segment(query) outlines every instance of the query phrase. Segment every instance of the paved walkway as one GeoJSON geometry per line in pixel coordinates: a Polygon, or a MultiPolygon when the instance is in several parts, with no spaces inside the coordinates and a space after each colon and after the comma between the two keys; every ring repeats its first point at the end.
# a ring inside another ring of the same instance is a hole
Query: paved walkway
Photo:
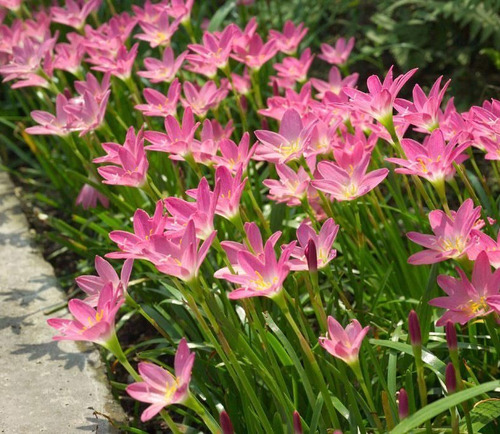
{"type": "Polygon", "coordinates": [[[91,345],[67,341],[59,343],[52,341],[53,331],[46,323],[47,316],[43,313],[64,301],[64,295],[58,287],[52,268],[33,245],[26,219],[14,194],[12,183],[5,172],[0,171],[0,398],[0,432],[11,434],[29,434],[41,432],[60,434],[87,432],[109,433],[115,432],[105,418],[93,415],[95,410],[108,415],[115,420],[125,420],[118,403],[114,401],[105,380],[105,375],[98,351],[91,345]]]}

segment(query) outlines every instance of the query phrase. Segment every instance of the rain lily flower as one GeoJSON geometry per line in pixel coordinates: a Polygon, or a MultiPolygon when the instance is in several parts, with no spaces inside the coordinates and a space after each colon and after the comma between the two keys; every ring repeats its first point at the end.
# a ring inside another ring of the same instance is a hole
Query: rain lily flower
{"type": "Polygon", "coordinates": [[[375,75],[370,76],[367,81],[368,94],[353,88],[344,88],[343,90],[350,98],[350,104],[353,110],[358,110],[371,116],[385,126],[389,125],[392,121],[393,107],[394,101],[397,95],[406,82],[413,76],[417,69],[413,69],[408,72],[393,79],[393,69],[391,66],[382,84],[379,78],[375,75]]]}
{"type": "Polygon", "coordinates": [[[17,12],[20,8],[23,0],[0,0],[0,6],[2,6],[6,8],[7,10],[11,10],[15,12],[17,12]]]}
{"type": "Polygon", "coordinates": [[[151,419],[155,416],[165,407],[172,404],[181,404],[187,400],[189,396],[189,386],[193,364],[194,364],[195,354],[190,351],[184,337],[180,342],[175,357],[174,362],[175,376],[165,369],[150,362],[142,362],[138,364],[138,370],[140,375],[144,381],[133,383],[127,386],[126,391],[130,396],[138,401],[151,404],[141,415],[141,421],[145,422],[151,419]]]}
{"type": "Polygon", "coordinates": [[[118,300],[123,298],[128,286],[128,284],[134,261],[130,258],[125,261],[122,268],[120,278],[110,263],[101,257],[96,255],[95,260],[95,268],[97,272],[98,276],[90,275],[83,275],[76,278],[75,280],[80,289],[81,289],[87,294],[87,298],[84,301],[88,304],[93,307],[97,306],[99,297],[101,292],[106,285],[111,284],[115,295],[118,300]]]}
{"type": "Polygon", "coordinates": [[[263,249],[263,254],[257,251],[254,253],[244,249],[240,250],[236,252],[236,266],[233,270],[238,274],[233,274],[226,268],[222,269],[215,273],[215,277],[227,280],[240,286],[241,287],[233,291],[227,296],[231,299],[237,299],[260,296],[274,298],[280,295],[283,288],[282,285],[290,270],[287,262],[290,256],[291,252],[295,246],[295,242],[291,243],[283,249],[279,258],[277,261],[274,246],[276,241],[276,237],[268,239],[263,249]]]}
{"type": "Polygon", "coordinates": [[[255,135],[259,140],[254,157],[255,160],[268,161],[277,164],[282,164],[300,158],[310,141],[314,123],[304,127],[299,113],[294,109],[289,109],[283,115],[278,133],[264,130],[259,130],[255,131],[255,135]]]}
{"type": "Polygon", "coordinates": [[[344,38],[340,38],[336,41],[335,48],[323,42],[320,46],[322,54],[317,57],[331,64],[338,65],[342,65],[346,63],[355,43],[355,38],[351,37],[347,42],[344,38]]]}
{"type": "Polygon", "coordinates": [[[235,30],[232,26],[227,26],[219,36],[211,33],[205,32],[203,36],[203,44],[192,44],[188,45],[189,49],[197,54],[189,54],[186,58],[190,61],[195,61],[199,60],[203,63],[210,63],[217,68],[222,69],[226,67],[232,48],[232,43],[235,30]]]}
{"type": "Polygon", "coordinates": [[[196,141],[194,138],[195,133],[200,124],[199,122],[195,123],[193,113],[190,107],[186,107],[183,116],[181,125],[174,116],[170,115],[166,117],[164,122],[166,133],[154,131],[145,131],[145,139],[153,144],[146,146],[145,150],[152,151],[165,152],[170,153],[169,158],[176,160],[184,160],[187,155],[191,152],[196,141]]]}
{"type": "Polygon", "coordinates": [[[193,189],[190,193],[196,196],[196,202],[188,202],[182,199],[174,197],[169,197],[163,200],[165,207],[172,216],[167,218],[166,230],[182,234],[188,221],[193,221],[195,225],[197,234],[200,239],[206,239],[210,237],[214,230],[214,217],[220,194],[221,184],[217,182],[212,193],[205,177],[204,176],[199,183],[195,194],[193,189]]]}
{"type": "Polygon", "coordinates": [[[236,40],[233,46],[233,52],[231,55],[234,59],[246,65],[253,70],[258,70],[269,60],[277,54],[277,43],[275,39],[270,40],[264,44],[259,34],[255,33],[248,41],[241,45],[236,40]]]}
{"type": "Polygon", "coordinates": [[[191,11],[195,0],[171,0],[170,5],[167,10],[168,10],[169,15],[175,19],[179,19],[182,24],[185,24],[190,21],[190,17],[191,11]]]}
{"type": "Polygon", "coordinates": [[[117,230],[113,231],[109,234],[109,238],[118,245],[120,252],[114,252],[106,254],[106,258],[121,259],[135,258],[138,259],[145,259],[144,250],[151,242],[152,235],[163,235],[167,221],[167,216],[163,214],[164,207],[162,200],[159,200],[156,205],[154,214],[151,216],[145,211],[141,209],[136,210],[133,217],[133,225],[134,233],[130,233],[122,230],[117,230]]]}
{"type": "Polygon", "coordinates": [[[197,278],[199,270],[216,235],[215,231],[211,232],[206,238],[200,248],[199,245],[200,240],[196,236],[195,222],[191,218],[184,226],[182,232],[176,233],[174,237],[164,234],[152,235],[148,244],[144,251],[145,259],[151,261],[160,272],[172,276],[176,277],[186,282],[189,282],[197,278]]]}
{"type": "Polygon", "coordinates": [[[311,80],[312,85],[319,93],[315,95],[319,99],[323,99],[327,91],[333,93],[337,95],[341,92],[343,88],[347,87],[354,88],[358,80],[359,74],[355,73],[343,78],[342,77],[338,68],[334,66],[330,69],[328,78],[328,82],[316,78],[312,78],[311,80]]]}
{"type": "Polygon", "coordinates": [[[309,114],[313,101],[311,93],[311,82],[306,82],[298,94],[292,89],[285,89],[285,96],[275,96],[267,99],[268,108],[259,110],[259,113],[265,116],[281,121],[285,112],[289,109],[292,108],[298,112],[300,116],[304,117],[309,114]]]}
{"type": "Polygon", "coordinates": [[[247,166],[255,151],[255,146],[250,147],[250,137],[248,132],[245,132],[242,137],[238,145],[233,141],[229,139],[222,139],[219,144],[219,149],[222,156],[213,156],[214,163],[218,166],[224,166],[230,170],[234,175],[241,167],[245,173],[247,166]]]}
{"type": "Polygon", "coordinates": [[[346,363],[350,365],[358,363],[359,351],[363,340],[370,328],[369,326],[362,328],[359,322],[355,319],[350,322],[345,329],[341,326],[339,322],[330,315],[328,318],[328,333],[327,337],[320,337],[319,340],[320,345],[328,351],[333,356],[342,360],[346,363]]]}
{"type": "Polygon", "coordinates": [[[103,55],[92,49],[86,49],[90,57],[87,62],[94,64],[90,69],[103,72],[108,72],[117,77],[123,80],[126,80],[130,77],[132,68],[138,51],[138,42],[132,46],[129,52],[124,44],[121,46],[115,56],[103,55]]]}
{"type": "Polygon", "coordinates": [[[279,203],[286,203],[289,207],[300,206],[301,202],[307,197],[308,190],[310,187],[310,178],[303,167],[299,167],[298,172],[296,172],[288,166],[283,164],[276,164],[276,170],[280,180],[268,179],[264,180],[263,184],[270,189],[268,198],[279,203]]]}
{"type": "Polygon", "coordinates": [[[481,209],[479,206],[475,208],[472,199],[467,199],[453,216],[449,216],[441,210],[434,210],[429,213],[429,221],[434,235],[425,234],[414,232],[410,232],[406,235],[410,240],[423,246],[427,249],[414,254],[408,259],[408,263],[415,265],[430,264],[443,261],[447,259],[458,259],[464,256],[473,245],[475,241],[471,232],[480,215],[481,209]]]}
{"type": "Polygon", "coordinates": [[[144,136],[142,128],[135,136],[134,128],[130,127],[127,134],[126,140],[123,146],[110,148],[113,152],[104,157],[98,158],[93,160],[95,162],[104,162],[103,158],[117,165],[115,166],[104,166],[97,169],[99,174],[104,178],[103,182],[107,184],[120,185],[135,187],[141,187],[146,181],[147,172],[149,165],[144,148],[144,136]]]}
{"type": "Polygon", "coordinates": [[[283,33],[272,29],[269,32],[270,39],[276,40],[276,45],[278,50],[288,55],[292,55],[296,52],[299,45],[302,39],[304,38],[308,31],[304,26],[303,22],[296,26],[294,24],[292,21],[289,20],[285,22],[283,29],[283,33]]]}
{"type": "Polygon", "coordinates": [[[278,71],[278,76],[289,80],[296,81],[300,83],[304,82],[307,78],[307,74],[310,67],[314,58],[314,55],[311,55],[311,51],[308,47],[301,55],[299,59],[292,57],[288,57],[284,59],[282,63],[277,63],[272,66],[278,71]]]}
{"type": "Polygon", "coordinates": [[[457,271],[460,275],[460,279],[454,278],[450,276],[442,275],[438,276],[437,281],[439,286],[446,292],[447,296],[435,298],[428,302],[433,306],[448,309],[441,318],[436,322],[436,326],[443,326],[448,322],[464,324],[474,318],[487,316],[494,310],[488,303],[490,297],[494,297],[493,302],[498,298],[500,290],[500,269],[492,273],[487,254],[483,252],[477,256],[472,273],[472,277],[470,281],[464,271],[457,267],[457,271]]]}
{"type": "Polygon", "coordinates": [[[115,331],[115,317],[120,307],[123,303],[123,299],[118,299],[114,292],[112,283],[110,282],[104,286],[100,292],[96,308],[92,307],[84,301],[77,299],[70,300],[68,304],[68,309],[74,317],[74,320],[58,318],[52,318],[47,320],[48,325],[58,330],[61,334],[53,337],[54,340],[90,341],[105,346],[113,338],[115,331]]]}
{"type": "Polygon", "coordinates": [[[82,60],[85,54],[85,49],[82,45],[78,44],[59,43],[55,45],[55,52],[54,57],[52,61],[52,70],[57,69],[67,71],[75,75],[81,68],[82,60]]]}
{"type": "Polygon", "coordinates": [[[474,242],[471,246],[467,251],[467,255],[470,260],[475,261],[480,253],[484,251],[487,255],[490,263],[496,269],[500,268],[500,232],[498,233],[496,241],[487,235],[476,229],[471,230],[471,235],[474,240],[474,242]]]}
{"type": "Polygon", "coordinates": [[[306,249],[311,241],[314,243],[317,258],[316,263],[316,269],[323,269],[330,261],[336,257],[337,252],[332,246],[338,233],[339,227],[331,217],[323,223],[323,224],[318,234],[307,222],[303,221],[297,230],[297,237],[299,244],[291,251],[291,258],[288,263],[292,271],[309,270],[306,249]]]}
{"type": "Polygon", "coordinates": [[[327,161],[321,161],[317,167],[319,177],[310,183],[317,189],[329,194],[338,201],[352,200],[364,195],[380,184],[387,176],[389,172],[387,168],[379,169],[366,173],[370,161],[371,155],[367,152],[355,166],[344,168],[335,163],[327,161]]]}
{"type": "Polygon", "coordinates": [[[63,94],[59,94],[56,98],[56,115],[44,111],[36,110],[31,113],[31,117],[40,125],[30,127],[26,129],[26,133],[34,135],[55,135],[64,136],[76,130],[76,118],[65,111],[65,108],[68,104],[68,100],[63,94]]]}
{"type": "Polygon", "coordinates": [[[159,92],[154,89],[148,88],[144,89],[143,94],[148,104],[140,104],[135,106],[136,109],[141,111],[145,116],[152,116],[165,117],[169,115],[175,116],[177,111],[177,105],[180,97],[181,89],[181,85],[178,79],[175,79],[170,86],[166,96],[160,92],[159,92]]]}
{"type": "Polygon", "coordinates": [[[102,0],[65,0],[65,8],[54,6],[50,7],[51,17],[52,21],[72,27],[77,29],[81,29],[85,23],[86,18],[91,12],[95,11],[100,7],[102,0]]]}
{"type": "Polygon", "coordinates": [[[187,51],[179,54],[175,59],[173,49],[170,47],[166,47],[163,53],[162,60],[149,57],[143,60],[146,71],[139,71],[138,75],[142,77],[147,78],[153,83],[167,82],[168,83],[173,80],[185,59],[187,55],[187,51]]]}
{"type": "Polygon", "coordinates": [[[448,80],[440,90],[442,76],[436,80],[427,97],[419,85],[415,85],[413,92],[413,102],[402,99],[396,99],[393,104],[402,118],[407,122],[418,127],[417,131],[426,132],[430,132],[439,127],[439,122],[443,115],[440,108],[444,95],[449,85],[451,80],[448,80]]]}
{"type": "Polygon", "coordinates": [[[110,85],[110,73],[105,73],[102,80],[100,84],[98,80],[92,73],[87,73],[85,81],[75,81],[74,86],[77,91],[80,95],[85,95],[85,91],[89,93],[94,97],[98,104],[101,104],[104,99],[108,97],[109,93],[110,85]]]}
{"type": "Polygon", "coordinates": [[[396,173],[416,175],[426,179],[434,184],[443,182],[452,179],[455,173],[455,169],[453,163],[460,164],[469,157],[462,153],[469,147],[470,142],[458,144],[456,138],[448,143],[445,142],[443,134],[440,129],[435,129],[426,139],[422,145],[411,139],[402,139],[401,146],[405,152],[406,160],[401,158],[386,158],[387,161],[400,165],[403,168],[396,168],[396,173]]]}
{"type": "Polygon", "coordinates": [[[139,21],[139,25],[144,33],[137,34],[135,38],[148,42],[152,48],[160,46],[169,46],[172,37],[177,30],[180,24],[180,19],[175,19],[171,24],[169,15],[167,11],[163,11],[156,22],[151,22],[139,21]]]}
{"type": "Polygon", "coordinates": [[[75,201],[75,205],[80,205],[86,210],[97,207],[97,200],[101,203],[104,208],[109,208],[109,199],[105,195],[101,193],[89,184],[84,184],[77,197],[75,201]]]}
{"type": "Polygon", "coordinates": [[[228,95],[227,80],[222,80],[220,89],[213,81],[208,81],[201,87],[196,86],[190,82],[185,82],[183,85],[183,89],[185,98],[181,98],[181,102],[184,108],[190,107],[195,115],[200,117],[204,117],[210,109],[217,108],[220,102],[228,95]]]}

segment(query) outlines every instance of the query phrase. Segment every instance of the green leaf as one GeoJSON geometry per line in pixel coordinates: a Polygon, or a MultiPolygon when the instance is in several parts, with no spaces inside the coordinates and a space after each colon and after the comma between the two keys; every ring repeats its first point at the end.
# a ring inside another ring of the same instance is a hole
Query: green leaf
{"type": "Polygon", "coordinates": [[[270,333],[266,333],[266,337],[269,343],[277,355],[281,362],[284,366],[293,366],[293,362],[286,352],[286,351],[281,345],[276,337],[270,333]]]}
{"type": "Polygon", "coordinates": [[[473,398],[484,393],[489,392],[500,387],[500,379],[482,384],[466,390],[450,395],[424,407],[398,424],[391,432],[393,434],[404,434],[419,426],[425,422],[459,404],[465,401],[473,398]]]}
{"type": "Polygon", "coordinates": [[[221,8],[217,10],[209,24],[208,31],[212,32],[218,29],[224,20],[230,12],[234,9],[236,5],[234,1],[226,4],[221,8]]]}
{"type": "MultiPolygon", "coordinates": [[[[471,420],[473,429],[473,432],[479,432],[479,430],[492,421],[500,419],[500,399],[496,399],[492,398],[487,400],[479,401],[474,407],[470,413],[471,420]]],[[[466,423],[464,420],[461,424],[461,429],[466,430],[466,423]]]]}

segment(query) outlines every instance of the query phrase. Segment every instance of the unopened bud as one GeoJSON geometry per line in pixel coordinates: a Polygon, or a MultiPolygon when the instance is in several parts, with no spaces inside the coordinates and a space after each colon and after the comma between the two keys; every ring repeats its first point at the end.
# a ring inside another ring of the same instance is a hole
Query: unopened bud
{"type": "Polygon", "coordinates": [[[457,351],[457,347],[458,347],[456,330],[454,325],[452,322],[448,321],[445,327],[446,331],[446,338],[449,350],[452,351],[457,351]]]}
{"type": "Polygon", "coordinates": [[[398,403],[398,411],[400,420],[404,419],[404,418],[408,417],[409,413],[409,408],[408,397],[407,393],[404,388],[401,388],[399,392],[398,403]]]}
{"type": "Polygon", "coordinates": [[[307,262],[309,271],[313,271],[314,272],[318,270],[317,255],[317,251],[315,243],[313,239],[309,239],[308,243],[304,250],[305,255],[307,262]]]}
{"type": "Polygon", "coordinates": [[[222,434],[234,434],[234,429],[230,419],[229,416],[225,410],[223,410],[220,414],[220,423],[222,431],[222,434]]]}
{"type": "Polygon", "coordinates": [[[419,321],[417,314],[414,310],[412,310],[409,315],[408,320],[409,331],[411,344],[413,346],[420,346],[422,341],[421,336],[421,331],[419,321]]]}
{"type": "Polygon", "coordinates": [[[303,430],[300,416],[298,412],[296,411],[294,411],[293,416],[293,422],[294,430],[294,434],[303,434],[303,430]]]}
{"type": "Polygon", "coordinates": [[[453,365],[450,361],[446,367],[445,374],[445,381],[447,389],[450,394],[455,392],[456,390],[457,384],[455,370],[453,365]]]}

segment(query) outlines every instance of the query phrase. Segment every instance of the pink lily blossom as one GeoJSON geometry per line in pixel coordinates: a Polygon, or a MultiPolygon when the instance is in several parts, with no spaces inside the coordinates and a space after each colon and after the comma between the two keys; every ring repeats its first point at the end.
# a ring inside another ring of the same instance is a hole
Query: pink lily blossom
{"type": "Polygon", "coordinates": [[[150,362],[141,362],[138,366],[138,370],[143,380],[142,382],[136,382],[127,386],[126,391],[130,396],[138,401],[151,404],[141,415],[141,421],[145,422],[151,419],[159,413],[164,407],[174,404],[182,404],[189,396],[189,386],[193,364],[194,364],[195,354],[190,351],[184,337],[180,342],[175,357],[174,362],[175,376],[165,369],[150,362]]]}
{"type": "Polygon", "coordinates": [[[263,254],[253,253],[246,250],[241,250],[236,253],[237,266],[233,269],[238,274],[233,274],[223,269],[216,272],[215,277],[227,280],[240,286],[241,287],[233,291],[227,296],[231,299],[238,299],[259,296],[274,298],[280,295],[283,288],[283,283],[287,276],[290,270],[287,262],[290,256],[291,252],[295,246],[295,241],[284,248],[278,260],[277,261],[274,246],[276,240],[270,238],[266,243],[263,250],[263,254]]]}
{"type": "Polygon", "coordinates": [[[264,180],[263,184],[270,189],[268,198],[279,203],[286,203],[289,207],[299,206],[303,200],[307,198],[308,189],[310,188],[310,178],[303,167],[299,167],[298,172],[296,172],[288,166],[283,164],[276,164],[276,170],[280,180],[268,179],[264,180]]]}
{"type": "Polygon", "coordinates": [[[467,251],[467,255],[470,261],[475,261],[481,252],[486,252],[490,263],[496,269],[500,268],[500,231],[497,235],[497,239],[496,241],[487,235],[476,228],[471,230],[471,235],[474,240],[474,242],[471,247],[467,251]]]}
{"type": "Polygon", "coordinates": [[[429,213],[429,221],[434,235],[423,234],[415,232],[410,232],[406,235],[410,240],[426,248],[427,249],[414,254],[408,259],[408,263],[415,265],[428,264],[445,261],[447,259],[458,259],[464,256],[473,245],[475,241],[472,230],[481,213],[481,207],[474,208],[474,204],[472,199],[467,199],[460,207],[457,212],[450,216],[440,210],[434,210],[429,213]]]}
{"type": "Polygon", "coordinates": [[[105,195],[101,193],[89,184],[84,184],[77,197],[75,201],[75,205],[80,205],[86,210],[97,207],[97,200],[101,203],[104,208],[109,208],[109,199],[105,195]]]}
{"type": "Polygon", "coordinates": [[[355,319],[350,322],[345,329],[341,326],[339,322],[331,316],[328,317],[328,333],[327,337],[319,337],[319,344],[333,356],[342,360],[349,365],[357,363],[359,356],[359,351],[363,340],[371,327],[367,326],[362,328],[359,322],[355,319]]]}
{"type": "Polygon", "coordinates": [[[301,55],[299,59],[292,57],[288,57],[283,60],[282,63],[277,63],[272,66],[278,71],[278,76],[282,78],[286,78],[288,80],[296,81],[300,83],[304,82],[307,78],[307,74],[310,67],[315,56],[311,54],[311,51],[308,47],[301,55]]]}
{"type": "Polygon", "coordinates": [[[427,136],[422,145],[411,139],[402,139],[401,145],[405,153],[406,159],[398,158],[386,158],[387,161],[400,165],[403,168],[396,168],[396,173],[416,175],[426,179],[434,184],[443,182],[452,179],[455,173],[455,169],[453,163],[460,164],[469,157],[462,153],[470,146],[470,142],[458,144],[456,138],[446,144],[441,129],[435,129],[430,136],[427,136]]]}
{"type": "Polygon", "coordinates": [[[94,64],[90,69],[103,72],[108,72],[117,77],[123,80],[126,80],[130,77],[132,68],[138,51],[138,42],[132,46],[129,52],[125,45],[120,46],[115,56],[99,54],[96,50],[92,50],[86,49],[90,57],[87,62],[94,64]]]}
{"type": "Polygon", "coordinates": [[[417,69],[413,69],[408,72],[393,79],[393,69],[391,66],[382,84],[379,78],[375,75],[370,76],[367,81],[368,94],[353,88],[344,88],[344,92],[350,97],[350,104],[354,110],[358,110],[371,116],[384,125],[392,121],[393,107],[394,101],[397,95],[406,82],[413,76],[417,69]]]}
{"type": "Polygon", "coordinates": [[[179,54],[175,59],[173,49],[170,47],[166,47],[163,53],[162,60],[160,60],[150,57],[144,59],[144,65],[147,71],[139,71],[138,75],[142,77],[147,78],[153,83],[165,82],[170,83],[175,77],[187,55],[187,51],[179,54]]]}
{"type": "Polygon", "coordinates": [[[128,259],[130,258],[143,259],[147,258],[143,253],[144,249],[151,243],[151,237],[154,235],[163,235],[167,221],[167,216],[163,214],[164,207],[162,200],[159,200],[156,205],[154,214],[151,216],[145,211],[141,209],[136,210],[133,217],[133,225],[134,233],[127,232],[122,230],[116,230],[109,233],[109,238],[118,245],[120,251],[106,254],[106,258],[119,259],[128,259]]]}
{"type": "Polygon", "coordinates": [[[245,172],[252,157],[255,151],[255,146],[250,147],[250,137],[248,132],[245,132],[242,137],[238,145],[233,141],[229,139],[222,139],[219,144],[219,149],[221,153],[221,156],[214,156],[213,160],[217,166],[223,166],[229,169],[234,174],[241,168],[245,172]]]}
{"type": "Polygon", "coordinates": [[[357,82],[359,75],[358,73],[354,73],[344,78],[343,79],[338,68],[334,66],[329,70],[328,82],[315,78],[310,79],[312,86],[319,92],[315,95],[319,99],[323,99],[327,91],[333,93],[337,95],[341,92],[343,88],[347,87],[354,88],[357,82]]]}
{"type": "Polygon", "coordinates": [[[304,127],[299,113],[294,109],[289,109],[283,115],[278,133],[264,130],[258,130],[254,133],[259,140],[253,159],[267,161],[277,164],[281,164],[298,159],[302,156],[310,141],[314,124],[304,127]]]}
{"type": "Polygon", "coordinates": [[[168,115],[164,122],[166,133],[151,131],[146,131],[145,136],[146,140],[153,144],[146,146],[146,150],[151,151],[166,152],[170,153],[169,158],[176,160],[184,160],[187,155],[192,152],[196,140],[194,137],[196,131],[200,124],[199,122],[195,123],[193,113],[190,107],[187,107],[184,112],[181,125],[174,116],[168,115]]]}
{"type": "Polygon", "coordinates": [[[75,81],[74,86],[77,91],[80,95],[85,95],[85,91],[89,93],[94,97],[98,104],[102,104],[102,101],[108,98],[110,86],[110,74],[108,73],[104,74],[101,84],[93,74],[87,73],[85,81],[75,81]]]}
{"type": "Polygon", "coordinates": [[[185,24],[190,21],[190,17],[194,1],[195,0],[171,0],[170,5],[167,10],[170,16],[171,16],[175,19],[179,19],[182,24],[185,24]]]}
{"type": "Polygon", "coordinates": [[[7,10],[11,10],[15,12],[17,12],[20,8],[23,0],[0,0],[0,6],[2,6],[6,8],[7,10]]]}
{"type": "Polygon", "coordinates": [[[277,54],[277,43],[274,39],[269,41],[264,44],[259,34],[255,33],[244,45],[240,45],[237,41],[233,46],[233,53],[230,55],[236,60],[243,63],[253,70],[258,70],[269,60],[277,54]]]}
{"type": "Polygon", "coordinates": [[[220,89],[213,81],[208,81],[201,87],[196,86],[190,82],[185,82],[183,85],[183,89],[185,98],[181,98],[181,102],[184,108],[190,107],[193,113],[201,118],[205,117],[208,111],[217,107],[220,103],[228,94],[227,80],[222,80],[220,89]]]}
{"type": "Polygon", "coordinates": [[[190,61],[195,61],[199,60],[203,63],[209,63],[219,69],[223,69],[227,66],[232,47],[232,43],[235,30],[232,26],[227,26],[221,34],[217,35],[205,32],[203,36],[203,44],[192,44],[188,45],[189,49],[197,54],[189,54],[186,58],[190,61]]]}
{"type": "Polygon", "coordinates": [[[327,161],[321,161],[317,167],[319,178],[310,182],[317,189],[329,194],[338,201],[353,200],[369,192],[381,183],[387,176],[389,172],[387,168],[379,169],[366,173],[371,157],[370,153],[365,153],[355,166],[346,167],[342,167],[338,164],[327,161]]]}
{"type": "Polygon", "coordinates": [[[208,239],[214,231],[214,217],[217,204],[219,199],[221,184],[217,182],[213,192],[211,192],[207,181],[204,176],[200,181],[196,191],[196,202],[189,202],[179,198],[171,197],[164,199],[164,203],[165,207],[172,216],[167,218],[167,222],[166,229],[175,233],[182,233],[187,223],[191,220],[195,224],[197,235],[200,239],[208,239]]]}
{"type": "Polygon", "coordinates": [[[170,41],[180,25],[180,19],[175,19],[171,24],[169,15],[167,11],[163,11],[156,22],[151,22],[139,21],[139,25],[144,33],[137,34],[134,38],[149,42],[151,49],[160,46],[165,47],[170,45],[170,41]]]}
{"type": "Polygon", "coordinates": [[[133,127],[130,127],[127,133],[126,139],[123,146],[113,146],[107,145],[111,152],[106,156],[92,160],[97,163],[106,161],[117,165],[115,166],[104,166],[97,169],[99,174],[104,178],[103,182],[107,184],[120,185],[135,187],[141,187],[146,181],[146,176],[149,165],[144,147],[144,136],[142,128],[136,136],[133,127]]]}
{"type": "Polygon", "coordinates": [[[61,93],[56,98],[56,115],[44,111],[36,110],[30,113],[32,117],[39,125],[30,127],[26,129],[26,133],[34,135],[55,135],[64,136],[75,130],[76,118],[65,111],[65,108],[68,104],[68,99],[61,93]]]}
{"type": "Polygon", "coordinates": [[[84,301],[77,299],[70,300],[68,304],[68,309],[74,317],[74,320],[58,318],[52,318],[47,320],[48,325],[58,330],[61,334],[53,337],[54,340],[90,341],[105,346],[112,339],[115,333],[115,317],[120,307],[123,303],[123,299],[118,299],[114,292],[112,283],[110,282],[104,286],[100,292],[96,308],[92,307],[84,301]]]}
{"type": "Polygon", "coordinates": [[[450,276],[442,275],[438,276],[437,280],[438,284],[447,294],[447,296],[435,298],[429,301],[430,305],[442,308],[447,309],[443,316],[436,322],[436,326],[443,326],[448,322],[464,324],[474,318],[483,317],[491,313],[493,309],[488,302],[491,296],[494,302],[498,296],[500,288],[500,270],[498,269],[492,273],[489,261],[486,252],[482,252],[477,256],[472,273],[472,277],[470,281],[464,271],[457,267],[456,269],[460,276],[460,280],[450,276]]]}
{"type": "Polygon", "coordinates": [[[144,250],[145,259],[151,261],[159,271],[165,274],[176,277],[186,282],[189,282],[197,278],[199,270],[216,235],[216,231],[212,231],[205,239],[200,248],[199,245],[200,241],[196,234],[195,222],[191,218],[184,226],[182,231],[172,237],[167,234],[156,235],[152,235],[149,244],[144,250]]]}
{"type": "Polygon", "coordinates": [[[54,57],[52,61],[52,70],[57,69],[67,71],[75,75],[81,68],[82,60],[85,54],[85,49],[82,45],[78,44],[59,43],[55,45],[55,53],[54,57]]]}
{"type": "Polygon", "coordinates": [[[317,57],[331,64],[338,65],[342,65],[346,63],[355,43],[355,39],[356,38],[352,37],[346,42],[345,38],[339,38],[336,42],[334,47],[323,42],[320,47],[322,52],[323,53],[317,57]]]}
{"type": "Polygon", "coordinates": [[[106,285],[111,284],[114,292],[118,300],[122,299],[127,290],[129,280],[133,265],[133,259],[127,259],[124,263],[122,268],[120,278],[110,263],[101,257],[96,255],[95,260],[95,268],[98,275],[83,275],[76,278],[75,280],[80,289],[82,289],[87,295],[87,297],[84,301],[88,304],[93,307],[97,306],[99,297],[101,292],[106,285]]]}
{"type": "Polygon", "coordinates": [[[304,38],[308,31],[308,28],[304,27],[303,22],[296,26],[294,24],[292,21],[289,20],[285,22],[283,29],[283,33],[271,29],[269,32],[270,39],[276,40],[278,50],[288,55],[292,55],[296,53],[298,47],[302,39],[304,38]]]}
{"type": "Polygon", "coordinates": [[[72,27],[76,29],[80,29],[84,26],[86,18],[91,12],[95,11],[100,7],[102,0],[65,0],[65,8],[54,6],[50,7],[51,17],[52,21],[72,27]]]}
{"type": "Polygon", "coordinates": [[[140,104],[135,106],[136,109],[141,111],[145,116],[150,116],[165,117],[170,115],[175,116],[177,112],[177,107],[181,91],[181,85],[178,79],[175,79],[170,85],[166,96],[157,90],[150,88],[144,89],[143,94],[148,104],[140,104]]]}
{"type": "Polygon", "coordinates": [[[314,243],[316,254],[316,269],[323,269],[330,261],[336,257],[337,252],[332,246],[338,233],[339,227],[331,217],[323,223],[323,224],[318,234],[309,223],[303,221],[297,230],[297,239],[299,243],[291,252],[291,258],[288,262],[291,270],[296,271],[305,270],[309,269],[306,250],[311,241],[314,243]]]}
{"type": "Polygon", "coordinates": [[[259,110],[259,113],[265,116],[281,121],[284,114],[288,109],[293,108],[298,112],[300,116],[305,117],[310,113],[313,100],[311,94],[311,82],[306,82],[298,94],[292,89],[285,89],[285,96],[275,96],[267,99],[268,108],[259,110]]]}

